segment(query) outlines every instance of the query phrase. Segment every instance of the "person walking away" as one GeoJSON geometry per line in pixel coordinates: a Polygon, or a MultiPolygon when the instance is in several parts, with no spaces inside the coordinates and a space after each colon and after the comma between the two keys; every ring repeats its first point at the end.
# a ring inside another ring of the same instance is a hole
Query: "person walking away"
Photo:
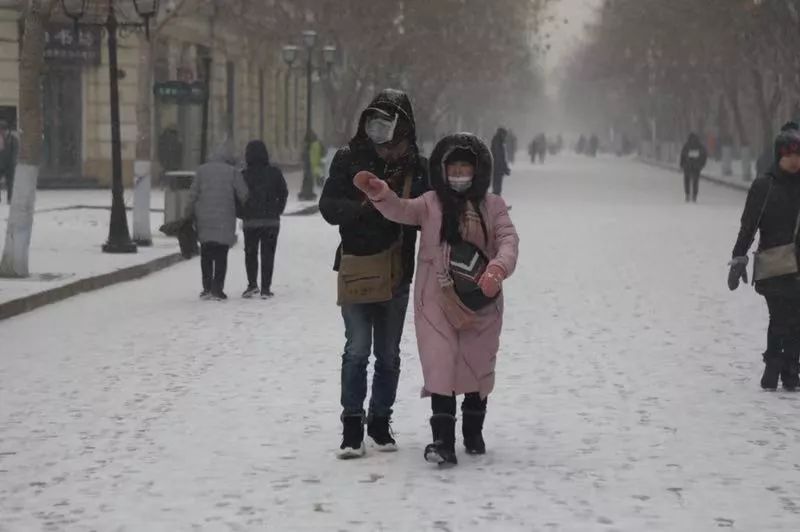
{"type": "Polygon", "coordinates": [[[0,119],[0,179],[5,178],[7,193],[7,200],[10,205],[12,199],[15,175],[19,149],[19,143],[16,135],[12,132],[8,122],[0,119]]]}
{"type": "Polygon", "coordinates": [[[750,188],[741,220],[739,235],[733,249],[727,286],[732,290],[737,289],[741,281],[747,282],[748,250],[759,235],[758,251],[755,255],[753,274],[756,292],[765,297],[769,313],[769,324],[767,332],[767,348],[763,355],[765,366],[760,385],[765,390],[776,390],[780,378],[786,391],[795,391],[800,383],[799,371],[800,345],[800,277],[797,260],[800,223],[800,130],[785,128],[775,140],[775,166],[764,175],[756,178],[750,188]]]}
{"type": "Polygon", "coordinates": [[[515,160],[516,154],[518,147],[518,139],[516,135],[513,130],[508,130],[507,143],[507,159],[509,164],[513,164],[515,160]]]}
{"type": "Polygon", "coordinates": [[[598,153],[599,145],[599,140],[597,135],[593,134],[589,140],[589,145],[588,149],[590,157],[596,157],[598,153]]]}
{"type": "Polygon", "coordinates": [[[517,262],[519,239],[503,198],[487,193],[490,184],[492,163],[489,148],[474,135],[463,133],[447,136],[439,142],[431,156],[430,172],[433,191],[413,200],[402,199],[384,182],[368,172],[360,172],[355,179],[357,186],[366,193],[377,209],[392,221],[421,227],[418,275],[415,285],[415,324],[424,379],[423,396],[430,396],[432,414],[430,421],[433,442],[425,448],[425,460],[443,465],[456,464],[455,443],[456,395],[464,395],[462,406],[462,432],[465,449],[469,454],[484,454],[486,449],[483,433],[488,398],[495,384],[495,362],[499,348],[504,309],[501,291],[504,280],[513,274],[517,262]]]}
{"type": "Polygon", "coordinates": [[[682,149],[680,160],[680,167],[684,173],[684,185],[686,202],[697,202],[700,176],[707,162],[708,154],[707,150],[696,133],[690,133],[687,140],[682,149]]]}
{"type": "Polygon", "coordinates": [[[288,196],[288,190],[285,178],[278,167],[271,165],[267,146],[261,140],[252,140],[246,147],[245,155],[246,165],[243,175],[248,191],[248,197],[242,208],[242,223],[244,235],[245,261],[248,285],[242,296],[246,298],[252,298],[260,293],[262,299],[273,298],[272,285],[275,257],[280,229],[280,219],[285,210],[288,196]],[[259,248],[261,261],[261,289],[258,285],[259,261],[259,248]]]}
{"type": "Polygon", "coordinates": [[[325,172],[324,161],[326,150],[325,148],[315,133],[311,130],[310,134],[309,153],[312,174],[316,183],[321,187],[324,183],[325,172]]]}
{"type": "Polygon", "coordinates": [[[402,226],[385,218],[352,182],[358,171],[368,171],[377,176],[399,195],[409,198],[417,197],[428,190],[427,161],[419,155],[412,105],[407,95],[401,91],[386,89],[380,93],[362,113],[356,134],[346,146],[336,152],[320,201],[320,211],[326,222],[339,227],[341,241],[333,268],[338,272],[338,300],[344,322],[346,340],[341,369],[341,396],[343,436],[337,455],[342,460],[364,456],[364,403],[367,392],[367,367],[374,348],[375,361],[366,430],[380,451],[396,451],[396,442],[390,428],[400,371],[400,344],[414,269],[416,228],[402,226]]]}
{"type": "Polygon", "coordinates": [[[504,177],[510,175],[510,170],[507,157],[505,144],[507,136],[507,130],[501,127],[499,127],[491,142],[491,154],[494,161],[493,178],[492,183],[493,193],[498,196],[502,195],[504,177]]]}
{"type": "Polygon", "coordinates": [[[528,153],[532,164],[536,164],[536,158],[538,153],[537,140],[535,137],[530,143],[528,147],[528,153]]]}
{"type": "Polygon", "coordinates": [[[547,144],[547,138],[545,134],[541,133],[537,138],[537,143],[539,160],[542,165],[543,163],[544,165],[548,147],[547,144]]]}
{"type": "Polygon", "coordinates": [[[201,268],[203,289],[200,295],[201,299],[225,300],[224,286],[227,269],[227,258],[229,250],[236,240],[236,198],[244,205],[248,198],[248,190],[240,171],[236,169],[232,149],[227,143],[216,150],[208,162],[198,167],[190,189],[188,202],[185,214],[185,218],[194,218],[201,247],[201,268]]]}

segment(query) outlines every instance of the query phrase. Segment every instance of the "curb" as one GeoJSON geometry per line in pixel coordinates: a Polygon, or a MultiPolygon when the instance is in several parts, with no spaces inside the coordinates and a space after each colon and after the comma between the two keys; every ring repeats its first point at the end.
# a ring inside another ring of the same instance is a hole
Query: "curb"
{"type": "Polygon", "coordinates": [[[184,260],[180,253],[170,254],[148,262],[92,277],[81,279],[71,283],[0,304],[0,321],[85,293],[98,290],[116,284],[139,279],[153,273],[157,272],[184,260]]]}
{"type": "MultiPolygon", "coordinates": [[[[701,178],[718,185],[737,190],[747,192],[750,188],[750,184],[741,184],[720,178],[701,173],[701,178]]],[[[681,170],[680,169],[672,165],[658,161],[637,157],[636,161],[643,164],[667,170],[678,172],[681,170]]]]}

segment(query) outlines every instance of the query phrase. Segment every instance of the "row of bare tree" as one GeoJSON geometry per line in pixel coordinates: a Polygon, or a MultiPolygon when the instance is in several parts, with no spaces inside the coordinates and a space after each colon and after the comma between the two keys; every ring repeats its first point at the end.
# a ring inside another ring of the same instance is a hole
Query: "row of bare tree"
{"type": "Polygon", "coordinates": [[[770,145],[777,127],[790,118],[797,118],[800,87],[800,2],[795,0],[606,0],[584,46],[577,51],[565,76],[563,91],[572,108],[594,121],[597,126],[640,129],[634,133],[646,138],[653,136],[663,140],[678,140],[690,130],[714,133],[723,141],[761,150],[770,145]]]}

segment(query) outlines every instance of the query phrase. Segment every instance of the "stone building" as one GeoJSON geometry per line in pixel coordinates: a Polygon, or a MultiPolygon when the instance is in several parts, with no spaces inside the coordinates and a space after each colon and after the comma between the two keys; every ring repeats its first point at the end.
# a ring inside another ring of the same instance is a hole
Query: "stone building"
{"type": "MultiPolygon", "coordinates": [[[[153,159],[166,169],[193,169],[200,163],[203,152],[210,152],[214,146],[228,139],[241,151],[249,139],[260,138],[266,141],[275,160],[285,164],[295,164],[299,161],[305,126],[305,81],[301,73],[288,71],[277,48],[274,53],[246,54],[247,45],[236,31],[220,27],[215,14],[198,11],[172,18],[151,36],[155,51],[154,66],[154,89],[146,96],[152,98],[152,133],[153,159]]],[[[69,20],[58,14],[47,27],[45,70],[43,74],[44,150],[40,179],[41,186],[104,186],[111,180],[111,146],[107,41],[100,28],[82,27],[77,37],[69,20]]],[[[140,47],[148,45],[139,32],[122,30],[118,51],[123,173],[126,183],[131,183],[138,129],[136,104],[144,95],[139,91],[140,47]]],[[[18,61],[21,27],[19,6],[15,0],[0,0],[0,117],[15,123],[19,89],[18,61]]]]}

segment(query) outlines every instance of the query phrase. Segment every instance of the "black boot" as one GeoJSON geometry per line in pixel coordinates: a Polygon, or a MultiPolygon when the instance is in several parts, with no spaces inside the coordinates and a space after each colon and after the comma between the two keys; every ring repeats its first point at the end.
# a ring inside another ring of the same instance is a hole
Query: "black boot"
{"type": "Polygon", "coordinates": [[[430,419],[433,438],[433,443],[426,446],[424,453],[425,460],[429,462],[435,463],[441,466],[457,464],[457,459],[455,451],[455,428],[456,418],[449,414],[434,414],[430,419]]]}
{"type": "Polygon", "coordinates": [[[342,416],[343,434],[343,439],[337,454],[338,458],[345,460],[347,459],[362,458],[365,454],[365,447],[363,442],[364,434],[364,423],[363,416],[359,414],[355,415],[342,416]]]}
{"type": "Polygon", "coordinates": [[[374,441],[380,452],[392,452],[397,451],[397,446],[391,430],[389,417],[371,416],[368,422],[367,429],[367,433],[374,441]]]}
{"type": "Polygon", "coordinates": [[[761,386],[763,389],[773,391],[777,389],[779,378],[784,365],[783,357],[781,352],[768,351],[764,353],[763,358],[765,366],[761,381],[761,386]]]}
{"type": "Polygon", "coordinates": [[[485,411],[474,411],[462,410],[462,431],[465,449],[468,454],[478,455],[482,455],[486,453],[486,448],[482,433],[483,425],[485,417],[485,411]]]}
{"type": "Polygon", "coordinates": [[[796,391],[800,384],[800,346],[789,345],[784,347],[783,358],[783,366],[781,372],[781,379],[783,384],[783,388],[788,391],[796,391]]]}

